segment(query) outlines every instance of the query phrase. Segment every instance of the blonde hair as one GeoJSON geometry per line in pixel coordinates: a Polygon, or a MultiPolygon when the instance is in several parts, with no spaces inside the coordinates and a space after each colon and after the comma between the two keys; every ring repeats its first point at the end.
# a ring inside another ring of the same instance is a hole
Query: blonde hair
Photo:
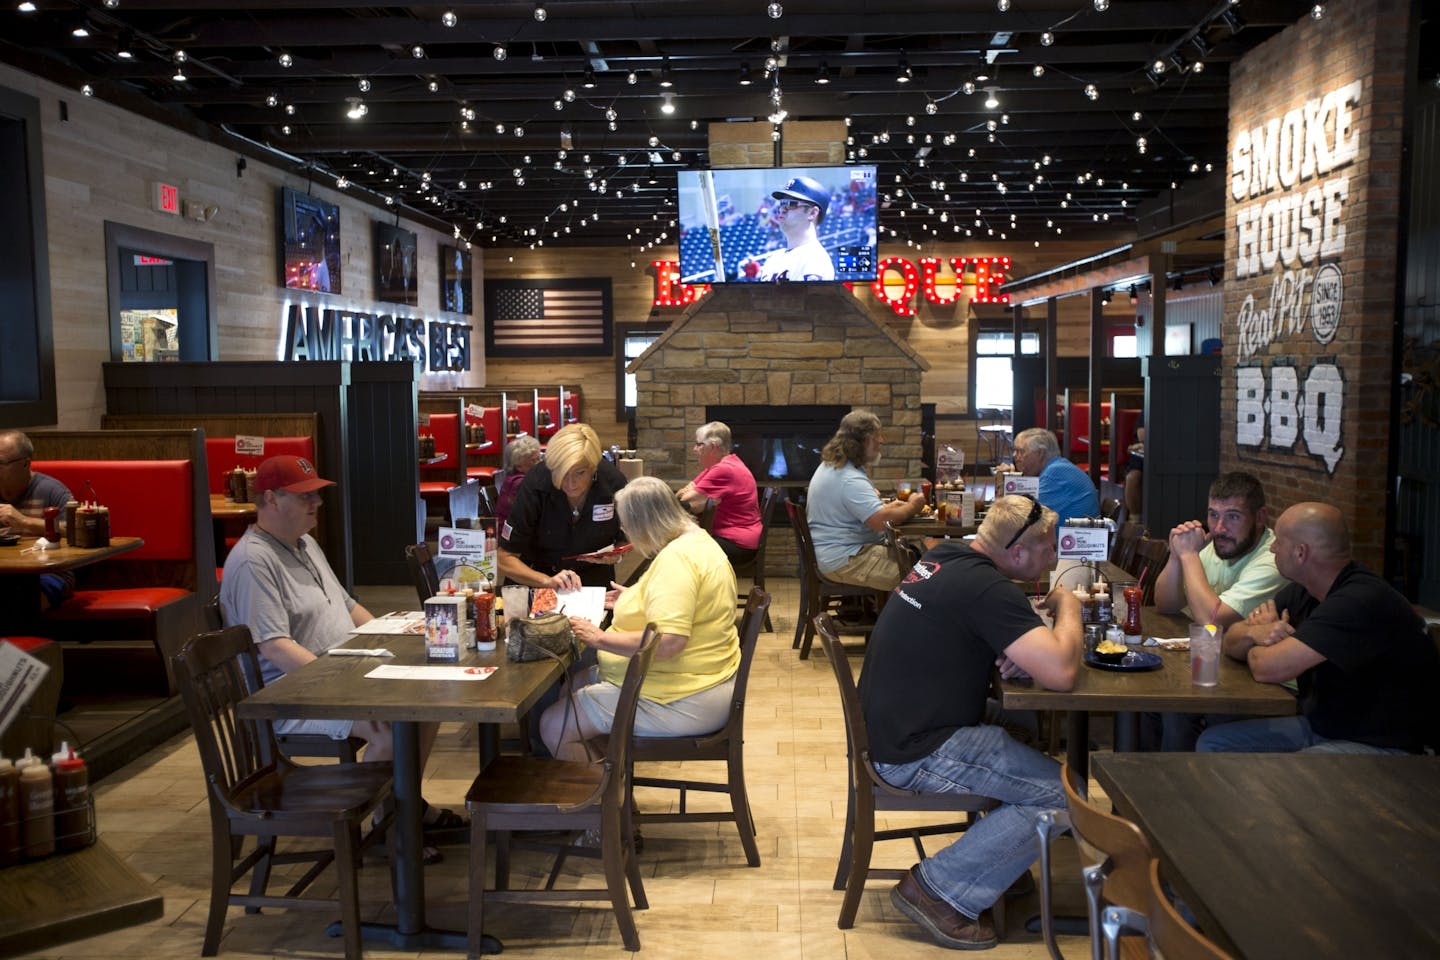
{"type": "Polygon", "coordinates": [[[582,423],[573,423],[560,429],[548,443],[545,456],[546,464],[550,471],[552,483],[559,490],[564,476],[577,466],[584,465],[592,472],[597,468],[601,457],[601,447],[597,434],[589,425],[582,423]]]}
{"type": "MultiPolygon", "coordinates": [[[[1003,552],[1010,541],[1026,523],[1036,502],[1026,495],[1008,495],[996,499],[991,505],[976,535],[977,542],[987,552],[1003,552]]],[[[1037,540],[1053,536],[1058,517],[1055,511],[1042,506],[1040,518],[1024,533],[1019,542],[1023,543],[1028,539],[1037,540]]]]}
{"type": "Polygon", "coordinates": [[[678,537],[698,528],[693,516],[687,511],[667,484],[658,478],[641,476],[629,482],[615,494],[615,504],[620,525],[628,538],[644,557],[653,557],[665,546],[678,537]]]}

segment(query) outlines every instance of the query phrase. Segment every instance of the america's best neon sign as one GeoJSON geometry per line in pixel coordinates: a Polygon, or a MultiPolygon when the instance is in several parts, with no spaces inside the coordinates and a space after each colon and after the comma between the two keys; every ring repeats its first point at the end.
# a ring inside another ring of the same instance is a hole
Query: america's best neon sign
{"type": "MultiPolygon", "coordinates": [[[[918,265],[903,257],[888,257],[880,262],[876,279],[870,286],[873,295],[900,316],[912,316],[916,313],[913,303],[917,291],[922,291],[926,300],[937,306],[952,306],[959,297],[963,286],[973,286],[972,303],[1009,303],[1009,295],[998,293],[998,288],[1005,281],[1011,265],[1010,257],[994,257],[950,257],[943,261],[934,257],[919,258],[918,265]],[[887,273],[899,273],[901,283],[887,282],[887,273]],[[941,276],[942,263],[948,263],[951,274],[941,276]]],[[[652,262],[655,279],[653,305],[657,307],[685,307],[709,293],[711,284],[682,284],[677,261],[657,260],[652,262]]]]}

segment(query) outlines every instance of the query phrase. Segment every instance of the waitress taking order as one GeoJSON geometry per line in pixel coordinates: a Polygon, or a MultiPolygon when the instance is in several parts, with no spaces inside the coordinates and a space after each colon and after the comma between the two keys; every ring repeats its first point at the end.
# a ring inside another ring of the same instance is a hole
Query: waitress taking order
{"type": "Polygon", "coordinates": [[[497,556],[500,574],[508,581],[532,587],[563,591],[585,586],[607,586],[613,574],[613,563],[585,563],[571,558],[609,547],[622,538],[613,496],[627,481],[615,465],[602,458],[599,437],[588,424],[574,423],[560,429],[548,442],[544,461],[529,470],[519,488],[507,521],[499,532],[497,556]]]}

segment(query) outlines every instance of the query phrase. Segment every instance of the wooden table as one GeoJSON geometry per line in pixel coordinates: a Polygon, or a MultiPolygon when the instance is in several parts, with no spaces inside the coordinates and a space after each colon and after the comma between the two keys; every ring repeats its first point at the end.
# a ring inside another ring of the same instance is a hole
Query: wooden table
{"type": "MultiPolygon", "coordinates": [[[[379,636],[371,634],[355,636],[345,645],[366,648],[382,646],[394,652],[394,659],[322,656],[245,699],[237,710],[242,717],[258,719],[348,719],[387,722],[392,725],[396,810],[395,925],[364,923],[365,937],[382,939],[401,949],[419,949],[429,946],[465,949],[466,933],[429,928],[425,918],[421,778],[418,724],[428,722],[479,723],[491,756],[498,738],[498,724],[518,721],[561,674],[560,666],[552,659],[517,664],[506,660],[503,643],[491,652],[462,651],[460,666],[498,666],[497,672],[484,681],[370,680],[364,676],[379,664],[408,665],[425,664],[424,639],[417,636],[379,636]]],[[[499,952],[499,942],[490,940],[485,952],[499,952]]]]}
{"type": "Polygon", "coordinates": [[[1433,757],[1315,754],[1097,754],[1094,773],[1121,814],[1134,821],[1147,836],[1167,878],[1196,915],[1207,934],[1240,957],[1255,960],[1324,960],[1328,958],[1415,958],[1440,956],[1440,829],[1434,813],[1440,806],[1440,761],[1433,757]]]}
{"type": "Polygon", "coordinates": [[[435,465],[446,461],[449,457],[448,453],[442,453],[433,457],[427,458],[422,457],[418,459],[418,464],[422,467],[435,465]]]}
{"type": "Polygon", "coordinates": [[[40,614],[40,594],[39,577],[44,574],[54,574],[72,570],[138,549],[145,544],[142,538],[114,536],[106,547],[82,548],[64,545],[43,551],[29,550],[38,538],[22,538],[16,546],[0,547],[0,606],[7,610],[13,618],[11,630],[19,630],[40,614]]]}
{"type": "Polygon", "coordinates": [[[468,453],[478,453],[489,450],[495,447],[495,442],[488,440],[483,443],[466,443],[465,448],[468,453]]]}
{"type": "Polygon", "coordinates": [[[256,504],[249,502],[237,502],[221,494],[211,494],[209,498],[212,520],[219,522],[237,520],[253,520],[257,512],[256,504]]]}
{"type": "Polygon", "coordinates": [[[936,517],[932,515],[927,517],[915,517],[893,526],[902,537],[920,537],[927,538],[958,537],[974,533],[978,527],[974,525],[966,525],[956,522],[942,522],[936,517]]]}
{"type": "Polygon", "coordinates": [[[88,847],[5,868],[0,874],[0,955],[10,956],[104,933],[163,917],[163,898],[100,840],[88,847]]]}
{"type": "Polygon", "coordinates": [[[37,538],[22,538],[17,546],[0,547],[0,574],[37,575],[67,571],[86,566],[108,558],[138,549],[144,545],[143,538],[113,535],[108,546],[89,548],[72,547],[65,545],[43,551],[27,550],[35,544],[37,538]]]}
{"type": "MultiPolygon", "coordinates": [[[[1001,682],[1002,703],[1005,708],[1067,711],[1067,761],[1083,777],[1088,775],[1089,713],[1112,711],[1123,713],[1153,712],[1208,713],[1272,716],[1294,715],[1297,700],[1281,686],[1254,681],[1247,665],[1221,655],[1219,684],[1210,688],[1192,685],[1188,651],[1167,651],[1154,647],[1140,647],[1143,651],[1157,653],[1163,661],[1160,669],[1138,672],[1109,671],[1081,664],[1071,691],[1048,691],[1037,684],[1023,685],[1010,680],[1001,682]]],[[[1188,636],[1188,618],[1163,615],[1148,606],[1141,613],[1146,636],[1177,637],[1188,636]]],[[[1123,740],[1120,728],[1126,721],[1117,718],[1117,740],[1123,740]]]]}

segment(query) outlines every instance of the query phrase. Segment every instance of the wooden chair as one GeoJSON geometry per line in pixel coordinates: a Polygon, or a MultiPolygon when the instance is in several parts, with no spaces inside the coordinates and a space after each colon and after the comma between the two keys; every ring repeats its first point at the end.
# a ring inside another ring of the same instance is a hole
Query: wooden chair
{"type": "Polygon", "coordinates": [[[708,533],[712,532],[715,516],[718,509],[718,500],[714,498],[707,498],[704,506],[697,518],[697,523],[700,528],[708,533]]]}
{"type": "MultiPolygon", "coordinates": [[[[283,734],[276,733],[276,740],[283,754],[289,757],[333,758],[348,763],[356,763],[359,752],[365,745],[365,739],[357,737],[349,737],[343,740],[336,740],[324,734],[305,734],[301,733],[283,734]]],[[[224,626],[222,608],[217,594],[206,606],[204,612],[205,627],[207,631],[220,631],[224,626]]]]}
{"type": "Polygon", "coordinates": [[[1128,512],[1123,501],[1118,498],[1108,497],[1101,500],[1100,517],[1113,520],[1118,526],[1124,523],[1128,517],[1128,512]]]}
{"type": "Polygon", "coordinates": [[[1053,960],[1064,960],[1056,944],[1052,900],[1051,846],[1056,837],[1072,833],[1079,848],[1091,936],[1092,960],[1100,960],[1103,943],[1105,957],[1112,960],[1122,957],[1149,958],[1142,938],[1121,939],[1121,932],[1145,932],[1145,914],[1150,904],[1148,873],[1151,851],[1143,835],[1133,823],[1093,806],[1082,794],[1086,786],[1066,763],[1062,765],[1061,777],[1067,800],[1066,811],[1045,811],[1039,819],[1041,918],[1043,938],[1053,960]]]}
{"type": "Polygon", "coordinates": [[[193,637],[173,659],[175,673],[194,732],[207,784],[212,831],[212,879],[210,905],[202,956],[216,955],[228,906],[304,908],[340,910],[346,957],[355,960],[362,956],[357,877],[361,851],[384,833],[394,815],[388,813],[362,841],[362,822],[373,811],[387,806],[394,788],[389,764],[294,765],[281,754],[269,722],[237,718],[236,707],[249,694],[249,677],[260,678],[258,660],[248,627],[236,626],[193,637]],[[281,897],[266,894],[272,864],[308,862],[313,864],[281,897]],[[338,897],[326,900],[300,897],[333,860],[338,870],[338,897]],[[281,837],[330,838],[332,848],[281,854],[275,843],[281,837]],[[248,896],[232,893],[233,884],[249,873],[251,880],[248,896]],[[241,858],[245,836],[256,837],[256,849],[241,858]]]}
{"type": "Polygon", "coordinates": [[[648,907],[634,851],[629,782],[631,740],[640,688],[653,657],[657,632],[653,623],[646,626],[639,650],[629,660],[602,764],[500,755],[473,783],[465,798],[471,815],[470,892],[468,956],[479,957],[486,901],[549,901],[610,900],[626,949],[634,951],[641,947],[626,891],[626,880],[637,910],[648,907]],[[602,888],[579,889],[509,890],[509,833],[516,830],[599,830],[606,885],[602,888]],[[497,831],[496,889],[485,890],[487,832],[497,831]]]}
{"type": "MultiPolygon", "coordinates": [[[[885,782],[875,770],[870,755],[867,728],[847,654],[827,613],[815,617],[815,626],[836,678],[847,735],[848,766],[847,821],[833,888],[845,891],[838,923],[840,929],[852,928],[867,878],[899,880],[907,870],[869,867],[875,841],[911,838],[921,860],[926,857],[921,837],[961,832],[975,822],[977,816],[998,806],[995,799],[971,794],[932,794],[899,789],[885,782]],[[876,810],[965,814],[965,821],[883,830],[875,830],[876,810]]],[[[1004,931],[1004,897],[992,907],[997,931],[1004,931]]]]}
{"type": "MultiPolygon", "coordinates": [[[[884,597],[883,592],[867,587],[841,583],[826,579],[820,572],[804,507],[787,500],[785,506],[795,534],[801,574],[800,605],[792,649],[800,648],[800,660],[808,659],[815,632],[814,619],[821,614],[835,614],[837,605],[846,600],[884,597]]],[[[865,621],[847,622],[834,617],[837,632],[861,635],[868,638],[873,623],[865,621]]]]}
{"type": "Polygon", "coordinates": [[[1169,557],[1170,550],[1167,539],[1154,539],[1143,535],[1138,542],[1130,565],[1127,570],[1138,577],[1144,572],[1143,593],[1143,603],[1150,606],[1154,601],[1154,586],[1169,557]]]}
{"type": "Polygon", "coordinates": [[[689,779],[631,776],[633,786],[659,787],[679,790],[679,811],[672,813],[645,813],[635,809],[634,819],[642,823],[696,823],[735,822],[749,867],[759,867],[760,859],[756,843],[756,832],[744,778],[744,711],[747,686],[762,624],[771,601],[770,595],[757,587],[751,589],[739,631],[741,659],[736,675],[730,711],[725,725],[715,732],[700,737],[635,738],[630,755],[633,762],[664,762],[723,761],[727,767],[727,780],[721,783],[689,779]],[[686,811],[687,791],[728,793],[731,802],[729,811],[704,812],[686,811]]]}
{"type": "Polygon", "coordinates": [[[1141,538],[1145,533],[1145,528],[1139,521],[1131,520],[1124,520],[1119,526],[1112,547],[1110,561],[1119,567],[1129,570],[1132,563],[1136,546],[1141,538]]]}
{"type": "Polygon", "coordinates": [[[440,587],[438,574],[435,563],[426,543],[405,546],[407,563],[421,604],[438,594],[440,587]]]}
{"type": "MultiPolygon", "coordinates": [[[[774,487],[767,487],[762,494],[759,506],[762,525],[761,537],[754,558],[747,562],[734,566],[737,582],[746,576],[751,579],[753,588],[766,589],[765,570],[766,544],[775,509],[781,498],[781,489],[774,487]]],[[[763,620],[763,631],[768,632],[773,629],[767,604],[763,620]]],[[[737,595],[738,603],[747,604],[750,593],[746,591],[737,595]]]]}
{"type": "Polygon", "coordinates": [[[1149,868],[1150,890],[1150,906],[1147,916],[1149,942],[1152,949],[1167,960],[1233,960],[1231,955],[1222,950],[1187,922],[1179,913],[1166,895],[1160,880],[1158,860],[1152,860],[1149,868]]]}

